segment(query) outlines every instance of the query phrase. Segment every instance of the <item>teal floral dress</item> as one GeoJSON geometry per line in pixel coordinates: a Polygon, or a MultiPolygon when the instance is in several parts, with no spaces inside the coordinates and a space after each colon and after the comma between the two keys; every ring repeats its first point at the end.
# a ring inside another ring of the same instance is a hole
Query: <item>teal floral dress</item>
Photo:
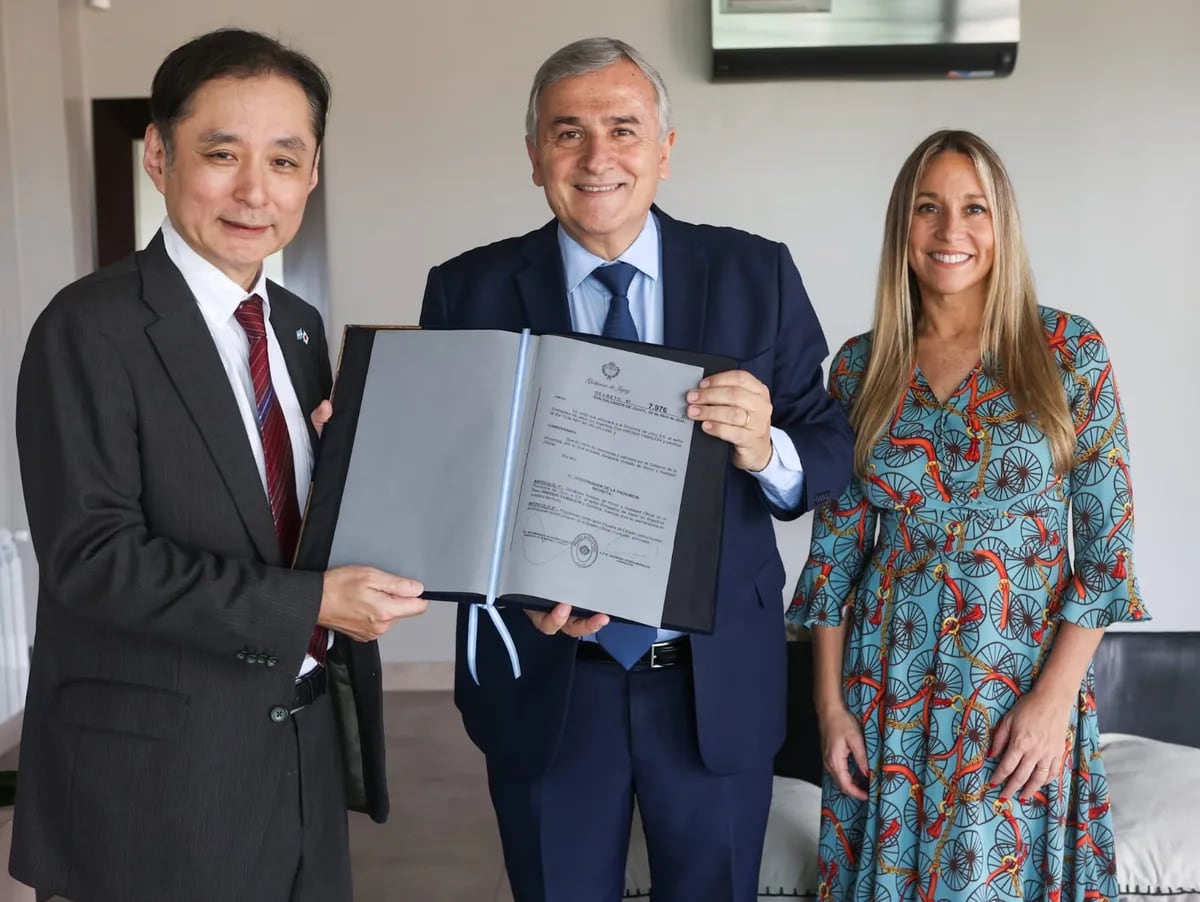
{"type": "MultiPolygon", "coordinates": [[[[1049,444],[1032,419],[1016,409],[1006,389],[978,366],[944,404],[937,400],[917,368],[888,428],[872,452],[868,474],[815,514],[811,551],[787,617],[814,628],[848,623],[843,672],[844,698],[864,730],[869,768],[868,798],[864,803],[842,794],[828,775],[824,779],[820,849],[821,897],[843,902],[976,902],[1116,899],[1117,890],[1113,834],[1089,667],[1065,738],[1063,777],[1021,802],[986,787],[997,760],[987,758],[992,731],[1037,678],[1061,621],[1094,628],[1120,621],[1149,619],[1138,594],[1132,559],[1133,510],[1125,423],[1105,343],[1094,327],[1081,317],[1043,308],[1041,313],[1074,419],[1078,447],[1073,468],[1061,479],[1054,474],[1049,444]]],[[[848,340],[831,364],[830,391],[850,409],[870,353],[870,334],[848,340]]]]}

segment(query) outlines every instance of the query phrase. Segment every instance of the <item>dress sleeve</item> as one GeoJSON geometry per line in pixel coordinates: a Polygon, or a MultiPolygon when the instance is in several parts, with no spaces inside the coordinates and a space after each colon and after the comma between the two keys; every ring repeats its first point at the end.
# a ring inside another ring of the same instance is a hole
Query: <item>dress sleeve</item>
{"type": "Polygon", "coordinates": [[[1076,456],[1069,478],[1074,554],[1074,577],[1062,588],[1058,618],[1088,628],[1103,628],[1114,622],[1149,620],[1137,584],[1132,557],[1134,514],[1126,424],[1108,352],[1101,335],[1089,321],[1073,317],[1079,334],[1062,350],[1074,384],[1072,408],[1076,437],[1076,456]]]}
{"type": "MultiPolygon", "coordinates": [[[[787,612],[787,620],[805,625],[837,626],[842,623],[844,610],[851,603],[875,542],[877,512],[869,505],[861,478],[852,475],[851,482],[838,498],[817,507],[814,515],[809,557],[801,573],[793,600],[787,612]]],[[[867,339],[861,337],[847,342],[834,358],[830,369],[829,392],[849,413],[866,358],[857,344],[867,339]]]]}

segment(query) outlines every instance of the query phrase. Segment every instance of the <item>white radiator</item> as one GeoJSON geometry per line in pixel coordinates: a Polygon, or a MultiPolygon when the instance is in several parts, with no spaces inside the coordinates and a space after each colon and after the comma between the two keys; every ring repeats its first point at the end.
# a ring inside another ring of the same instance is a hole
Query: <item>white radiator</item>
{"type": "Polygon", "coordinates": [[[29,677],[29,637],[25,601],[25,592],[19,543],[28,542],[27,533],[14,533],[6,529],[0,529],[0,722],[6,721],[22,711],[29,677]]]}

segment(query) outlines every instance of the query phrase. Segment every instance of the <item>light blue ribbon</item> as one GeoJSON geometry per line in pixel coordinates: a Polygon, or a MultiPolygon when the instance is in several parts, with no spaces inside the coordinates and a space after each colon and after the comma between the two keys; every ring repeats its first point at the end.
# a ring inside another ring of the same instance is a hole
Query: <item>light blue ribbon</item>
{"type": "Polygon", "coordinates": [[[487,611],[508,652],[514,678],[519,679],[522,673],[515,644],[499,611],[495,606],[501,569],[515,468],[519,429],[523,413],[528,354],[531,334],[529,328],[521,332],[502,476],[501,498],[496,520],[492,556],[486,597],[484,604],[472,604],[469,610],[467,638],[468,669],[475,683],[479,685],[476,664],[479,610],[483,609],[487,611]]]}

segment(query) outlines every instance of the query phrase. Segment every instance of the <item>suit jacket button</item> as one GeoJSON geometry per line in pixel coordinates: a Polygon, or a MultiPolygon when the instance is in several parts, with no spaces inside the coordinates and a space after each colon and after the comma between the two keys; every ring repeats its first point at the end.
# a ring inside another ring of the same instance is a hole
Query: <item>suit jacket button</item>
{"type": "Polygon", "coordinates": [[[285,722],[289,718],[289,713],[288,709],[282,706],[276,705],[271,708],[269,714],[271,721],[277,724],[285,722]]]}
{"type": "Polygon", "coordinates": [[[241,649],[236,654],[236,658],[240,661],[245,661],[247,657],[247,653],[245,649],[241,649]]]}
{"type": "Polygon", "coordinates": [[[266,658],[265,663],[268,668],[274,667],[278,662],[276,657],[271,656],[266,658]]]}
{"type": "Polygon", "coordinates": [[[251,654],[246,656],[246,663],[251,664],[256,664],[260,662],[260,657],[255,654],[251,654]]]}

